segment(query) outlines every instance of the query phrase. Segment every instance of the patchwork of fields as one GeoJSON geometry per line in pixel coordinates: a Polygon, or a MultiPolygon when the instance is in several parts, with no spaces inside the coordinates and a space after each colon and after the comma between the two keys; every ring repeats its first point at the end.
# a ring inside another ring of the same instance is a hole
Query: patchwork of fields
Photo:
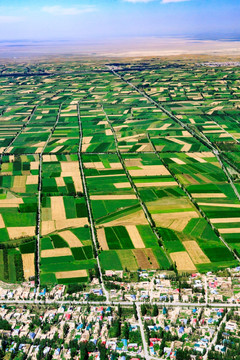
{"type": "Polygon", "coordinates": [[[181,273],[214,270],[238,265],[240,255],[240,172],[239,168],[240,110],[240,90],[239,69],[231,67],[211,68],[183,62],[178,66],[173,63],[168,67],[166,61],[140,64],[137,72],[132,63],[106,67],[102,60],[95,63],[78,61],[58,63],[22,64],[16,65],[19,76],[6,75],[13,70],[14,65],[5,68],[0,80],[0,280],[11,282],[33,279],[42,284],[70,284],[90,281],[92,276],[109,270],[136,271],[140,269],[173,269],[181,273]],[[30,66],[32,74],[40,66],[48,70],[53,75],[43,76],[26,76],[25,66],[30,66]]]}

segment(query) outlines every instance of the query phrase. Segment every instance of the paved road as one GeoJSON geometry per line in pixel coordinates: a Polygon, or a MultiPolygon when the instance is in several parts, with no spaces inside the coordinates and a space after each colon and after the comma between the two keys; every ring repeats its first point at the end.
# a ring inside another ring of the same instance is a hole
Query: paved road
{"type": "Polygon", "coordinates": [[[139,324],[142,340],[144,352],[145,359],[148,360],[150,359],[148,349],[148,345],[145,337],[144,328],[142,321],[140,307],[140,303],[136,303],[136,306],[138,318],[139,324]]]}
{"type": "MultiPolygon", "coordinates": [[[[21,300],[17,299],[17,300],[0,299],[0,304],[34,304],[45,305],[56,304],[63,305],[61,304],[76,305],[97,305],[108,306],[109,304],[115,306],[119,305],[127,307],[128,306],[133,306],[134,302],[128,301],[97,301],[75,300],[56,300],[52,299],[40,300],[36,299],[28,300],[21,300]]],[[[173,302],[156,302],[152,301],[152,302],[137,301],[136,304],[140,305],[144,304],[153,305],[155,304],[159,306],[174,307],[181,307],[200,308],[204,307],[219,308],[240,308],[240,304],[216,303],[195,303],[173,302]]]]}

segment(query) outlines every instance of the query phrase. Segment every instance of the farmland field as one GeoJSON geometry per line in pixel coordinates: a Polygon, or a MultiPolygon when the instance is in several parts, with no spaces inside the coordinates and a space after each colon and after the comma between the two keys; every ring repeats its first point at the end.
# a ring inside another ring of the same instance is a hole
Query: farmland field
{"type": "Polygon", "coordinates": [[[82,283],[88,283],[93,277],[110,270],[131,273],[140,270],[174,270],[183,273],[201,272],[236,266],[239,262],[240,252],[240,152],[239,101],[240,96],[239,67],[220,68],[204,66],[200,63],[182,61],[177,64],[172,60],[164,60],[125,62],[115,65],[106,60],[87,61],[83,60],[63,62],[59,59],[58,63],[42,62],[42,68],[47,67],[52,75],[26,75],[25,68],[30,67],[33,73],[37,64],[18,64],[19,76],[8,75],[15,65],[6,65],[0,78],[0,281],[19,283],[29,279],[44,285],[82,283]]]}

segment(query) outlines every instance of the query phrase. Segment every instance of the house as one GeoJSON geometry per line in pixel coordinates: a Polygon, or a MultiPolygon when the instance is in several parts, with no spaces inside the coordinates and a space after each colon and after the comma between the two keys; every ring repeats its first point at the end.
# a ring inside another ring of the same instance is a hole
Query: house
{"type": "Polygon", "coordinates": [[[215,347],[215,351],[222,352],[222,353],[226,352],[226,350],[225,346],[221,345],[216,345],[215,347]]]}

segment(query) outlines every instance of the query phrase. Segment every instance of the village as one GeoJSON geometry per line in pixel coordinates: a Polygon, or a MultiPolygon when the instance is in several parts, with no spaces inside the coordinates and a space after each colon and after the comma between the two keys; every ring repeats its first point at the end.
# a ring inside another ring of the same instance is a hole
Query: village
{"type": "Polygon", "coordinates": [[[90,284],[81,284],[57,285],[36,289],[34,281],[24,282],[21,284],[12,284],[0,283],[0,301],[8,300],[13,301],[26,300],[31,302],[37,300],[44,302],[62,301],[63,300],[69,301],[92,302],[106,301],[105,293],[108,293],[108,301],[115,302],[145,302],[150,304],[155,302],[170,303],[177,303],[177,302],[194,304],[198,303],[202,305],[219,303],[230,304],[239,304],[240,300],[240,266],[232,269],[226,269],[214,273],[210,272],[203,274],[198,273],[186,274],[179,274],[173,271],[140,271],[132,274],[128,272],[118,271],[106,271],[103,276],[103,284],[101,284],[98,278],[94,277],[90,284]]]}
{"type": "Polygon", "coordinates": [[[129,282],[129,273],[109,271],[104,274],[104,286],[108,289],[109,301],[104,297],[101,284],[97,278],[93,278],[91,284],[85,286],[67,285],[56,285],[50,288],[36,289],[33,281],[17,285],[1,283],[0,292],[0,354],[3,359],[143,359],[191,359],[227,357],[232,352],[239,348],[240,320],[239,300],[240,296],[240,269],[236,267],[215,273],[183,275],[180,276],[171,271],[139,271],[136,282],[129,282]]]}

